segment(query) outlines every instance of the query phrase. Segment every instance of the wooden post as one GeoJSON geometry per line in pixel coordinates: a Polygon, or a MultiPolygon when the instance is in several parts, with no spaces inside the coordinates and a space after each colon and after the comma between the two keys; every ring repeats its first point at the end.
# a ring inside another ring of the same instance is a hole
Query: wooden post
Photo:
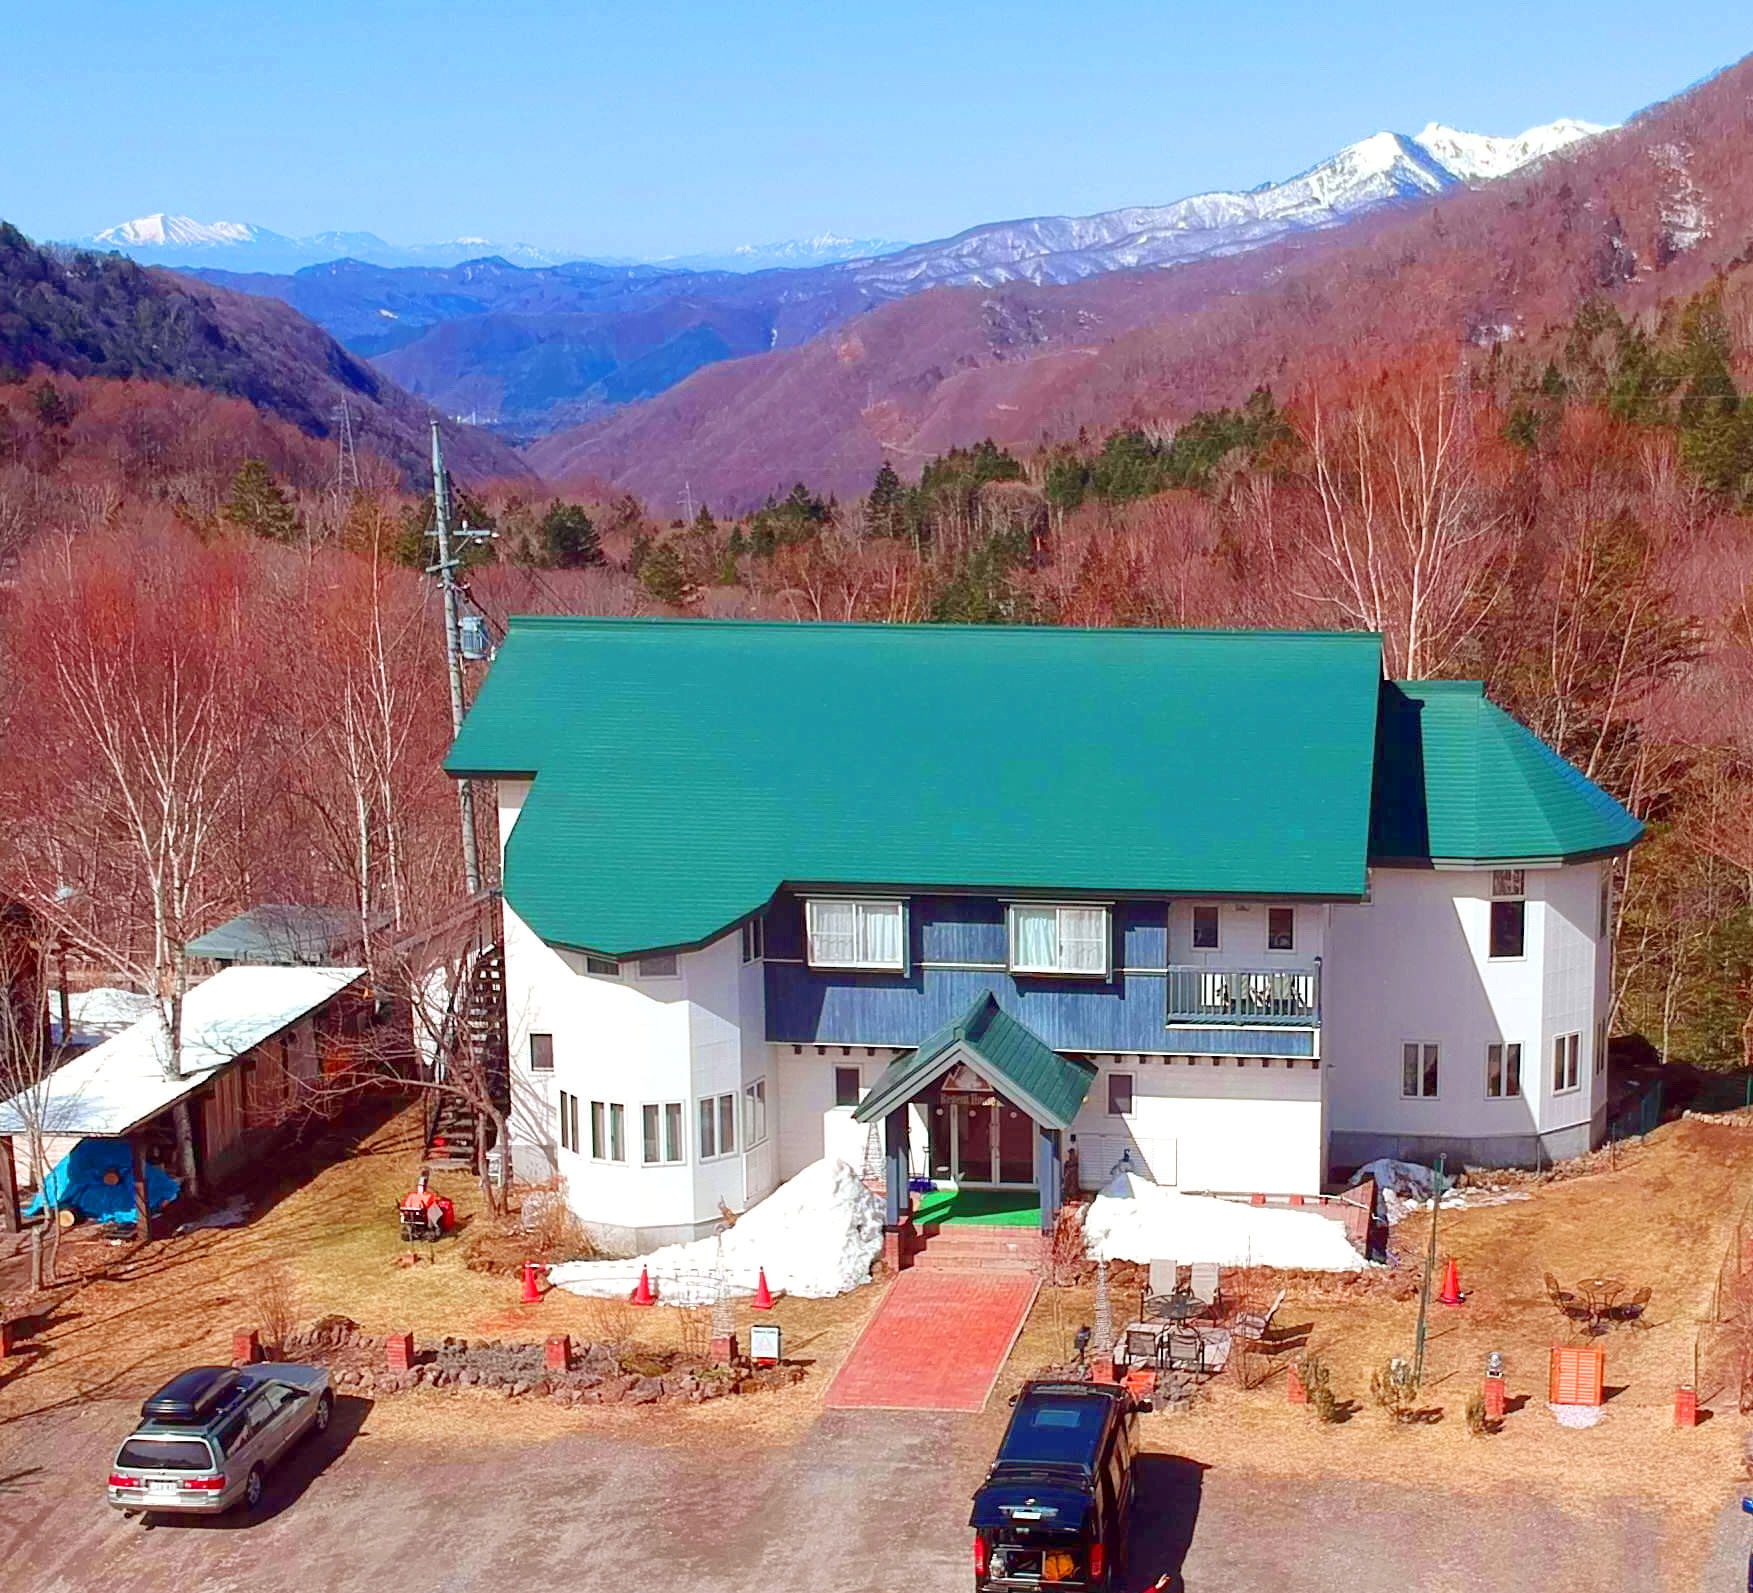
{"type": "Polygon", "coordinates": [[[137,1236],[142,1242],[150,1239],[150,1217],[148,1201],[144,1144],[140,1137],[135,1136],[130,1139],[136,1218],[137,1236]]]}
{"type": "Polygon", "coordinates": [[[0,1135],[0,1232],[15,1233],[21,1229],[21,1216],[15,1172],[15,1161],[11,1136],[0,1135]]]}
{"type": "Polygon", "coordinates": [[[898,1227],[904,1215],[912,1211],[908,1184],[910,1169],[910,1118],[908,1105],[904,1103],[885,1116],[885,1224],[892,1229],[898,1227]]]}

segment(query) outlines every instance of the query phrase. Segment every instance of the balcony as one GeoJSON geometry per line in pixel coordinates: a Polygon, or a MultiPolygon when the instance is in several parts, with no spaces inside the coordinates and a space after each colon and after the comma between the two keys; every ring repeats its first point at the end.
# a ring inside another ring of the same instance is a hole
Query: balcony
{"type": "Polygon", "coordinates": [[[1320,969],[1225,969],[1172,967],[1168,968],[1166,1025],[1220,1026],[1231,1025],[1315,1028],[1320,1026],[1320,969]]]}

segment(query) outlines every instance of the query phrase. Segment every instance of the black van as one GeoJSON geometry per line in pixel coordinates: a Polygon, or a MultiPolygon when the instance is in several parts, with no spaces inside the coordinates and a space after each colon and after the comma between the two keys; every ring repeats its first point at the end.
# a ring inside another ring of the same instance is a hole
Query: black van
{"type": "Polygon", "coordinates": [[[1027,1384],[1015,1401],[1013,1413],[989,1473],[973,1500],[975,1593],[1013,1589],[1109,1590],[1118,1580],[1126,1547],[1134,1487],[1135,1408],[1129,1394],[1115,1385],[1041,1381],[1027,1384]]]}

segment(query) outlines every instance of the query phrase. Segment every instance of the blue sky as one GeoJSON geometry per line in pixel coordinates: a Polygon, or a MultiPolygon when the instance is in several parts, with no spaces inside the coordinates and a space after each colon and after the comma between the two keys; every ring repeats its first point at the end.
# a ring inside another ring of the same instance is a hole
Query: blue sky
{"type": "Polygon", "coordinates": [[[1431,118],[1471,130],[1505,134],[1564,115],[1613,122],[1753,49],[1745,0],[1699,0],[1681,15],[1634,0],[1477,0],[1458,8],[1307,0],[1182,4],[882,0],[880,4],[631,0],[611,6],[524,0],[230,0],[93,0],[6,7],[7,92],[0,99],[0,213],[36,237],[72,237],[155,209],[254,222],[291,234],[356,227],[405,243],[469,234],[601,254],[662,255],[818,233],[925,240],[985,220],[1052,212],[1082,213],[1281,178],[1382,127],[1415,133],[1431,118]]]}

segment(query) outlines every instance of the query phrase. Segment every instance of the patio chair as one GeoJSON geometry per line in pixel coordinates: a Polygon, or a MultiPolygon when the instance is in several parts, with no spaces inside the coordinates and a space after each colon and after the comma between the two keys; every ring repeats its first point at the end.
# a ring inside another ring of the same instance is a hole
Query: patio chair
{"type": "Polygon", "coordinates": [[[1160,1357],[1162,1330],[1147,1325],[1135,1324],[1127,1328],[1124,1338],[1124,1360],[1130,1366],[1157,1366],[1160,1357]]]}
{"type": "Polygon", "coordinates": [[[1240,1313],[1232,1325],[1232,1332],[1235,1338],[1256,1343],[1263,1341],[1271,1331],[1271,1325],[1277,1311],[1285,1299],[1285,1290],[1280,1289],[1264,1313],[1240,1313]]]}
{"type": "Polygon", "coordinates": [[[1168,1302],[1175,1297],[1179,1270],[1177,1263],[1167,1260],[1152,1260],[1149,1265],[1149,1287],[1141,1292],[1140,1317],[1145,1320],[1166,1320],[1168,1302]]]}
{"type": "Polygon", "coordinates": [[[1557,1305],[1561,1301],[1565,1304],[1573,1303],[1577,1297],[1570,1291],[1563,1290],[1552,1273],[1548,1270],[1544,1275],[1544,1281],[1549,1298],[1557,1305]]]}
{"type": "Polygon", "coordinates": [[[1653,1292],[1650,1286],[1643,1286],[1633,1293],[1630,1297],[1613,1308],[1610,1314],[1617,1320],[1629,1325],[1638,1325],[1650,1301],[1653,1292]]]}
{"type": "Polygon", "coordinates": [[[1188,1330],[1173,1329],[1166,1335],[1169,1370],[1199,1372],[1204,1370],[1204,1345],[1198,1333],[1188,1330]]]}
{"type": "Polygon", "coordinates": [[[1172,1295],[1176,1292],[1179,1273],[1179,1266],[1174,1260],[1154,1259],[1149,1264],[1149,1292],[1151,1296],[1172,1295]]]}
{"type": "Polygon", "coordinates": [[[1221,1299],[1221,1268],[1215,1263],[1194,1263],[1191,1268],[1190,1281],[1190,1291],[1193,1296],[1203,1302],[1214,1316],[1219,1312],[1221,1299]]]}

